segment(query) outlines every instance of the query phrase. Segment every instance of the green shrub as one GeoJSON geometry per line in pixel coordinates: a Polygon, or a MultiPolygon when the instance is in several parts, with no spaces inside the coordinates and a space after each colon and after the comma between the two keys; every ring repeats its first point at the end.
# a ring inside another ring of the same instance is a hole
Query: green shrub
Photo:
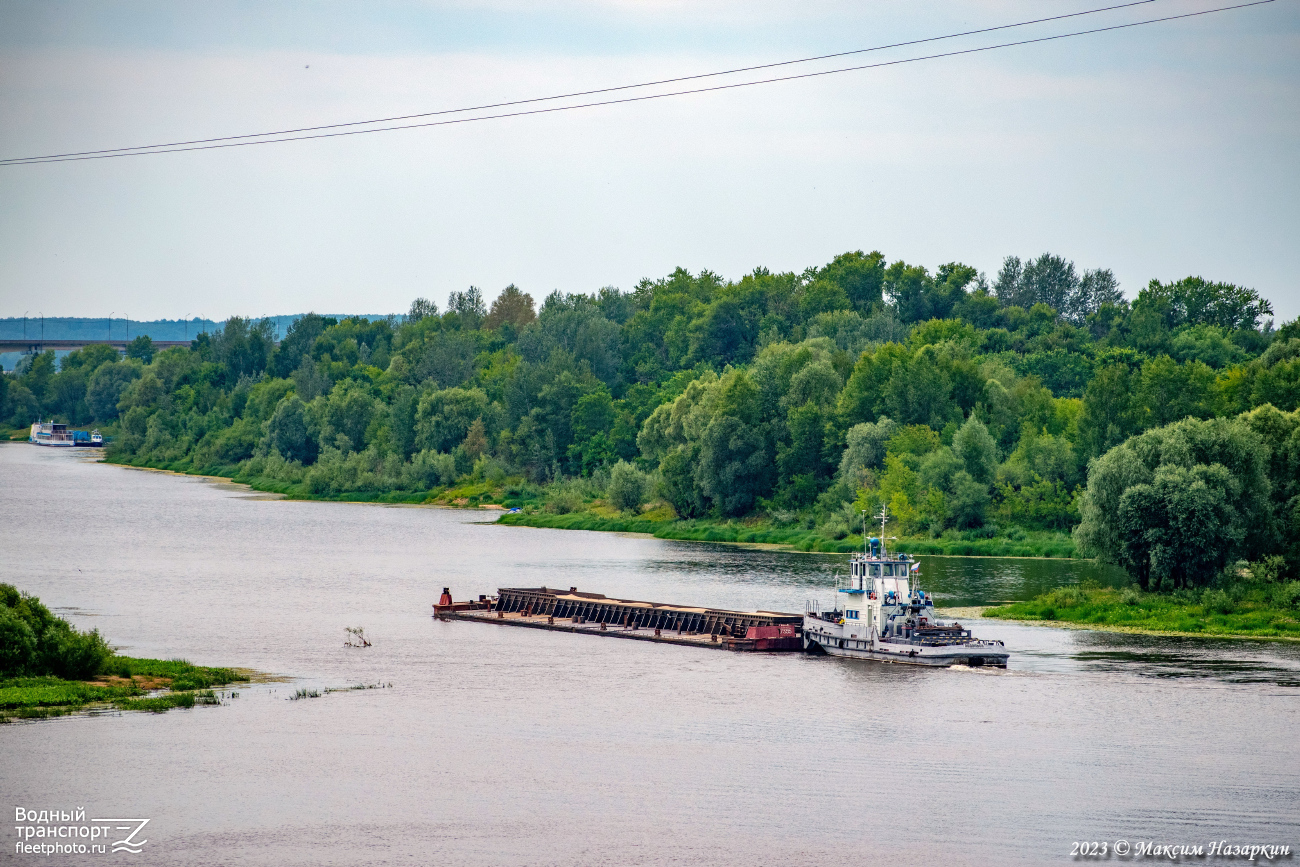
{"type": "Polygon", "coordinates": [[[1202,604],[1206,611],[1221,614],[1232,614],[1236,609],[1236,603],[1229,593],[1221,589],[1211,589],[1203,593],[1202,604]]]}
{"type": "Polygon", "coordinates": [[[88,633],[77,631],[63,619],[55,616],[35,597],[21,593],[12,585],[0,584],[0,677],[53,675],[69,679],[84,679],[96,676],[113,653],[96,629],[88,633]]]}
{"type": "Polygon", "coordinates": [[[647,475],[628,462],[621,460],[610,471],[610,479],[606,491],[606,496],[610,504],[622,511],[629,512],[636,512],[649,494],[650,481],[647,475]]]}
{"type": "Polygon", "coordinates": [[[152,697],[119,699],[115,702],[116,706],[124,710],[137,710],[161,713],[176,707],[193,708],[196,702],[195,695],[191,692],[174,692],[152,697]]]}
{"type": "Polygon", "coordinates": [[[558,485],[548,493],[545,510],[554,514],[563,515],[571,513],[581,508],[583,504],[583,499],[580,492],[572,486],[558,485]]]}
{"type": "Polygon", "coordinates": [[[1086,592],[1081,588],[1073,585],[1054,590],[1050,597],[1055,606],[1063,608],[1072,608],[1081,606],[1086,604],[1088,600],[1086,592]]]}
{"type": "Polygon", "coordinates": [[[1295,608],[1300,606],[1300,581],[1293,581],[1275,585],[1270,594],[1272,603],[1279,608],[1295,608]]]}

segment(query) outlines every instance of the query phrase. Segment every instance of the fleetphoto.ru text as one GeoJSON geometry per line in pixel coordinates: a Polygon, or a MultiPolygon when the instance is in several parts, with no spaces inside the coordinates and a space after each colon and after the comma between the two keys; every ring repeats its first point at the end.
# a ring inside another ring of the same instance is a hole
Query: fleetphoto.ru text
{"type": "Polygon", "coordinates": [[[15,807],[15,830],[17,834],[14,850],[15,855],[94,855],[118,853],[140,854],[148,841],[142,833],[150,818],[88,818],[84,806],[72,810],[50,809],[39,810],[15,807]]]}

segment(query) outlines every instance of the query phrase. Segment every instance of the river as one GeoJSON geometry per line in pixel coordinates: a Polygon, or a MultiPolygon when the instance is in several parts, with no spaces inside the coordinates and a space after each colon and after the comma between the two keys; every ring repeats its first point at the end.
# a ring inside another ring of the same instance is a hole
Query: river
{"type": "MultiPolygon", "coordinates": [[[[651,601],[801,611],[807,597],[829,598],[844,558],[605,534],[494,526],[489,512],[275,500],[223,482],[101,465],[90,454],[13,444],[0,446],[0,579],[32,593],[80,628],[97,627],[126,654],[253,668],[285,680],[247,687],[220,707],[73,717],[0,726],[0,788],[7,806],[150,818],[138,864],[234,865],[483,864],[1036,864],[1068,862],[1075,841],[1205,845],[1211,840],[1300,845],[1300,648],[1285,644],[1140,637],[989,622],[975,623],[977,636],[1004,640],[1013,654],[1009,670],[926,670],[788,654],[736,654],[433,619],[429,608],[445,585],[459,598],[505,586],[562,586],[651,601]],[[391,683],[390,687],[289,701],[294,690],[391,683]],[[348,626],[362,626],[373,647],[345,648],[348,626]]],[[[1019,598],[1084,577],[1114,578],[1090,563],[921,557],[926,582],[942,605],[1019,598]]],[[[14,823],[5,822],[0,860],[20,864],[98,863],[127,858],[14,855],[14,823]]]]}

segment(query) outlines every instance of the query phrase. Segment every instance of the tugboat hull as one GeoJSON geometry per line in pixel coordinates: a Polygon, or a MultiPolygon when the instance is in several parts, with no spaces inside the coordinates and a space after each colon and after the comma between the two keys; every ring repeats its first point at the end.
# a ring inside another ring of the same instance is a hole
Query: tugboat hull
{"type": "Polygon", "coordinates": [[[867,660],[879,662],[937,667],[961,666],[1006,668],[1009,654],[1000,644],[993,642],[933,647],[840,639],[817,633],[817,626],[812,626],[812,635],[807,624],[804,633],[804,651],[843,658],[867,660]]]}

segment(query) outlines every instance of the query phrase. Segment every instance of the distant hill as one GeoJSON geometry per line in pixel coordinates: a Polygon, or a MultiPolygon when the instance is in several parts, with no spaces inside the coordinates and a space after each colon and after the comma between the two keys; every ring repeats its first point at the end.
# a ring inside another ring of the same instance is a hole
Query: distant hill
{"type": "MultiPolygon", "coordinates": [[[[173,320],[166,319],[147,321],[101,317],[91,318],[83,317],[28,317],[25,322],[23,317],[0,318],[0,339],[7,340],[40,337],[47,339],[121,339],[146,334],[156,340],[176,340],[193,339],[197,334],[219,328],[222,322],[209,319],[173,320]]],[[[304,314],[267,316],[275,325],[277,340],[283,337],[290,325],[304,314]]],[[[369,320],[385,319],[389,314],[359,314],[369,320]]],[[[339,319],[357,314],[321,314],[339,319]]],[[[405,317],[398,315],[399,320],[405,317]]]]}
{"type": "MultiPolygon", "coordinates": [[[[28,338],[93,340],[100,339],[122,339],[145,334],[156,340],[193,340],[199,333],[215,331],[222,323],[211,319],[171,320],[166,319],[147,321],[100,317],[40,317],[9,317],[0,319],[0,339],[9,340],[28,338]]],[[[292,323],[305,314],[294,314],[267,317],[274,323],[276,340],[281,339],[292,323]]],[[[21,352],[0,353],[0,369],[13,370],[21,358],[21,352]]],[[[388,314],[359,314],[370,321],[387,319],[388,314]]],[[[354,314],[322,314],[341,320],[354,314]]],[[[400,321],[405,317],[399,314],[395,317],[400,321]]]]}

